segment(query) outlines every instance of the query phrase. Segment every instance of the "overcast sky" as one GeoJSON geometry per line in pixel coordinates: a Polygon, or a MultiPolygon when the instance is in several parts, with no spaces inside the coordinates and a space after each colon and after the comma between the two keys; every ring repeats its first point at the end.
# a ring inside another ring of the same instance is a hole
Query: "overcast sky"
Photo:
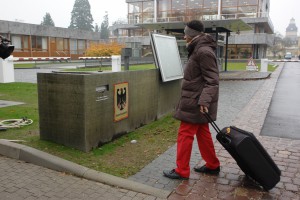
{"type": "MultiPolygon", "coordinates": [[[[68,27],[71,19],[71,12],[73,8],[75,0],[8,0],[4,5],[4,0],[0,0],[2,3],[0,14],[0,20],[16,21],[16,19],[25,23],[40,24],[47,11],[50,14],[54,22],[57,27],[68,27]]],[[[285,33],[285,30],[289,23],[291,18],[296,19],[296,25],[298,28],[298,35],[300,35],[300,0],[270,0],[270,17],[274,27],[275,31],[279,31],[284,37],[285,33]]],[[[95,23],[101,24],[106,11],[108,12],[110,24],[120,18],[126,19],[127,11],[127,7],[126,0],[89,0],[91,7],[91,12],[95,23]]]]}

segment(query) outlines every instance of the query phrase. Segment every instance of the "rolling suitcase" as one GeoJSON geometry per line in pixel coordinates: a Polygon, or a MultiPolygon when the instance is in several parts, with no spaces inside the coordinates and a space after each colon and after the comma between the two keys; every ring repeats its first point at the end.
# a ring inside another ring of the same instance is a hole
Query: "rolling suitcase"
{"type": "Polygon", "coordinates": [[[281,171],[261,144],[253,134],[249,132],[245,131],[233,126],[226,127],[221,130],[211,118],[208,113],[204,114],[217,133],[216,138],[235,160],[240,168],[245,174],[253,179],[261,185],[265,190],[269,190],[273,188],[280,180],[281,171]]]}

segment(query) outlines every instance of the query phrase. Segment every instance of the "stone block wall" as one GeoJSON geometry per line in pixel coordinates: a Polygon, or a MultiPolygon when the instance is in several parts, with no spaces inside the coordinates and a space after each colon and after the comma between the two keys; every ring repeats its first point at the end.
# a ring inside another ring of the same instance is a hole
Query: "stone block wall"
{"type": "Polygon", "coordinates": [[[152,70],[111,72],[87,73],[75,72],[77,73],[38,73],[38,95],[39,105],[40,133],[41,139],[51,141],[81,150],[87,152],[96,147],[111,140],[120,135],[125,134],[143,125],[151,122],[174,110],[179,98],[181,80],[177,80],[168,82],[162,82],[158,68],[152,70]],[[114,121],[114,84],[128,82],[128,118],[118,121],[114,121]],[[106,89],[104,92],[99,92],[99,88],[106,89]]]}

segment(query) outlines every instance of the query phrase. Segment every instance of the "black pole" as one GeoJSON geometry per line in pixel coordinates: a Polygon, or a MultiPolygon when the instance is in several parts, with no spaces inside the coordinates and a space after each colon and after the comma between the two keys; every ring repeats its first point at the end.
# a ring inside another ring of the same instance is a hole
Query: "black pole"
{"type": "MultiPolygon", "coordinates": [[[[218,47],[218,31],[218,30],[216,28],[216,41],[218,47]]],[[[218,48],[216,50],[216,56],[218,60],[219,57],[218,48]]]]}
{"type": "Polygon", "coordinates": [[[225,52],[225,73],[227,71],[227,67],[228,57],[228,39],[230,32],[226,32],[226,37],[225,52]]]}
{"type": "Polygon", "coordinates": [[[124,70],[127,71],[129,70],[129,56],[124,56],[124,70]]]}

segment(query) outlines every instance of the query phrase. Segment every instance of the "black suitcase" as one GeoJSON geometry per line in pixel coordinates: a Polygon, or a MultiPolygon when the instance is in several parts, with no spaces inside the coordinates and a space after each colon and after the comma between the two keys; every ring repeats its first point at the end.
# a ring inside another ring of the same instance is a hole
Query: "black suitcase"
{"type": "Polygon", "coordinates": [[[218,127],[208,114],[206,112],[205,116],[213,127],[217,132],[216,138],[235,160],[240,168],[245,174],[253,179],[261,185],[265,190],[269,190],[273,188],[280,180],[281,171],[267,152],[261,144],[253,134],[249,132],[245,131],[233,126],[226,127],[221,130],[218,127]]]}

